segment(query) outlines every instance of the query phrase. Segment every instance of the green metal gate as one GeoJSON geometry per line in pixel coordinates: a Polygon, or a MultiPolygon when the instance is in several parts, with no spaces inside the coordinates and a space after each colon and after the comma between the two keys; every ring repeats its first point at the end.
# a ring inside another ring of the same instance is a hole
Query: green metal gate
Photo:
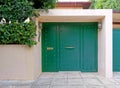
{"type": "Polygon", "coordinates": [[[113,71],[120,71],[120,29],[113,29],[113,71]]]}
{"type": "Polygon", "coordinates": [[[98,46],[97,41],[98,37],[97,36],[97,23],[43,23],[42,36],[42,71],[44,72],[48,72],[65,71],[82,71],[86,72],[90,71],[97,71],[97,55],[98,53],[97,44],[98,46]]]}

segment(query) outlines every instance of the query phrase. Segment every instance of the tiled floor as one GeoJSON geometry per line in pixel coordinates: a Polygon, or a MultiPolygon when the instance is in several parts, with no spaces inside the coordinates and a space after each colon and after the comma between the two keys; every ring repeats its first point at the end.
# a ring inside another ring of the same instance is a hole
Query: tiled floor
{"type": "Polygon", "coordinates": [[[56,73],[43,73],[38,79],[33,82],[6,82],[0,81],[0,88],[120,88],[120,73],[114,73],[114,77],[110,79],[107,79],[101,76],[100,76],[96,73],[89,73],[73,72],[60,72],[56,73]]]}

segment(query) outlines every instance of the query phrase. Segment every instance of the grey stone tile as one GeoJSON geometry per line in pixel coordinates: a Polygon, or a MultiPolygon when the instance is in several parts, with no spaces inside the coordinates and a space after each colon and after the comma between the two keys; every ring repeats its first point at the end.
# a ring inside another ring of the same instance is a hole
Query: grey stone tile
{"type": "Polygon", "coordinates": [[[92,79],[88,78],[90,79],[87,78],[85,79],[84,80],[85,85],[102,85],[102,83],[97,79],[92,79]]]}
{"type": "Polygon", "coordinates": [[[78,71],[67,71],[68,74],[74,73],[72,74],[76,73],[74,74],[80,74],[82,72],[78,71]]]}
{"type": "Polygon", "coordinates": [[[86,88],[83,86],[52,86],[49,88],[86,88]]]}
{"type": "MultiPolygon", "coordinates": [[[[10,86],[0,86],[0,88],[10,88],[10,86]]],[[[11,86],[11,88],[12,88],[12,87],[11,86]]]]}
{"type": "Polygon", "coordinates": [[[54,78],[67,78],[68,76],[69,75],[65,72],[66,73],[62,72],[57,73],[59,74],[54,75],[54,78]]]}
{"type": "Polygon", "coordinates": [[[68,88],[68,86],[63,86],[59,85],[61,86],[54,86],[56,85],[49,87],[51,88],[68,88]]]}
{"type": "Polygon", "coordinates": [[[52,85],[67,85],[67,79],[61,78],[57,78],[53,80],[51,84],[52,85]]]}
{"type": "Polygon", "coordinates": [[[102,86],[96,85],[87,85],[86,88],[104,88],[104,86],[100,85],[102,86]]]}
{"type": "Polygon", "coordinates": [[[119,84],[120,84],[120,79],[113,79],[119,84]]]}
{"type": "Polygon", "coordinates": [[[83,79],[68,79],[68,85],[83,85],[84,84],[83,79]]]}
{"type": "Polygon", "coordinates": [[[81,77],[84,78],[96,78],[96,75],[98,74],[94,73],[81,73],[81,77]]]}
{"type": "Polygon", "coordinates": [[[50,88],[50,86],[48,85],[44,86],[33,86],[30,88],[50,88]]]}
{"type": "Polygon", "coordinates": [[[115,85],[115,88],[120,88],[120,85],[115,85]]]}
{"type": "Polygon", "coordinates": [[[58,74],[66,74],[70,71],[59,71],[58,74]]]}
{"type": "Polygon", "coordinates": [[[10,88],[31,88],[31,86],[13,86],[10,88]]]}
{"type": "Polygon", "coordinates": [[[86,87],[82,85],[80,86],[68,86],[68,88],[84,88],[86,87]]]}
{"type": "Polygon", "coordinates": [[[42,78],[52,78],[56,75],[55,74],[51,74],[48,73],[40,75],[39,79],[42,78]]]}
{"type": "Polygon", "coordinates": [[[111,79],[103,78],[99,78],[99,79],[103,84],[108,85],[112,85],[113,83],[113,85],[117,83],[115,80],[111,79]]]}
{"type": "Polygon", "coordinates": [[[68,73],[68,78],[81,78],[81,76],[79,72],[76,72],[72,73],[68,73]]]}
{"type": "Polygon", "coordinates": [[[105,88],[120,88],[120,85],[105,85],[105,88]]]}
{"type": "Polygon", "coordinates": [[[116,88],[115,85],[105,85],[105,88],[116,88]]]}
{"type": "Polygon", "coordinates": [[[34,83],[32,84],[36,86],[37,85],[50,85],[52,81],[52,79],[46,78],[42,78],[40,79],[34,83]]]}

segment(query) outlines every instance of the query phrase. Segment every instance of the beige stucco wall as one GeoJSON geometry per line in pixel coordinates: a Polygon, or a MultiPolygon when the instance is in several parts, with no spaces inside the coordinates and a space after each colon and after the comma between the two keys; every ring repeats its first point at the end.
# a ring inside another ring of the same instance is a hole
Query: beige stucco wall
{"type": "MultiPolygon", "coordinates": [[[[39,41],[38,44],[31,47],[31,48],[25,45],[0,45],[0,80],[33,80],[37,78],[41,73],[41,60],[40,56],[41,56],[40,50],[41,50],[40,46],[41,46],[39,41]]],[[[37,36],[39,33],[38,34],[39,29],[38,22],[36,22],[37,24],[37,36]]],[[[36,38],[37,42],[38,40],[38,35],[36,38]]]]}
{"type": "Polygon", "coordinates": [[[107,11],[103,12],[105,14],[105,18],[101,21],[102,25],[102,29],[98,32],[98,63],[99,61],[98,65],[99,69],[98,70],[99,74],[104,76],[108,78],[111,78],[113,76],[113,72],[112,67],[113,69],[112,65],[113,67],[113,63],[112,59],[113,61],[112,54],[113,56],[112,51],[112,34],[113,30],[112,23],[112,10],[105,10],[107,11]]]}

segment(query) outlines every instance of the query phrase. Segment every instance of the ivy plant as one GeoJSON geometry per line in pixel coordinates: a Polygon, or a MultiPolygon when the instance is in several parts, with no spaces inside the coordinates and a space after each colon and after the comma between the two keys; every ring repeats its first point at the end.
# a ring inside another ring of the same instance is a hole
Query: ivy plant
{"type": "Polygon", "coordinates": [[[8,21],[9,21],[16,22],[14,21],[22,22],[26,19],[28,18],[26,17],[30,17],[33,16],[33,11],[34,11],[32,7],[32,3],[31,3],[26,0],[3,0],[2,3],[4,3],[0,5],[0,9],[1,7],[0,11],[0,15],[1,17],[0,18],[4,18],[8,21]]]}
{"type": "Polygon", "coordinates": [[[34,38],[36,35],[36,27],[34,22],[24,23],[17,23],[15,22],[11,24],[0,25],[0,44],[18,44],[27,45],[31,47],[31,46],[36,44],[37,43],[34,39],[34,38]]]}
{"type": "Polygon", "coordinates": [[[0,20],[4,18],[6,21],[6,23],[2,24],[0,24],[0,44],[19,44],[31,46],[36,44],[37,43],[34,39],[36,35],[36,27],[35,23],[31,21],[26,23],[23,22],[28,18],[31,18],[33,15],[34,8],[32,7],[33,3],[28,1],[29,0],[0,0],[0,20]]]}

